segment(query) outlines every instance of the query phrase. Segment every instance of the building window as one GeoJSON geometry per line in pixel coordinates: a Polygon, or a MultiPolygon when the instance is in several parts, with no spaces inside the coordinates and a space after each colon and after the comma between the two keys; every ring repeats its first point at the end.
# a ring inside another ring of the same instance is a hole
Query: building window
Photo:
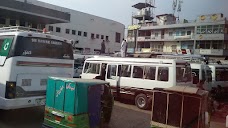
{"type": "Polygon", "coordinates": [[[108,41],[109,40],[109,36],[106,36],[106,41],[108,41]]]}
{"type": "Polygon", "coordinates": [[[212,41],[212,49],[222,49],[223,44],[222,41],[212,41]]]}
{"type": "Polygon", "coordinates": [[[70,33],[70,29],[66,29],[66,34],[69,34],[70,33]]]}
{"type": "Polygon", "coordinates": [[[158,33],[155,33],[155,37],[158,37],[158,33]]]}
{"type": "Polygon", "coordinates": [[[87,32],[84,32],[84,37],[87,37],[87,32]]]}
{"type": "Polygon", "coordinates": [[[225,29],[224,25],[220,25],[219,28],[219,33],[224,33],[224,27],[225,29]]]}
{"type": "Polygon", "coordinates": [[[80,31],[78,31],[78,36],[81,36],[82,34],[82,32],[80,31]]]}
{"type": "Polygon", "coordinates": [[[56,32],[60,32],[59,33],[61,32],[61,28],[60,27],[56,27],[56,32]]]}
{"type": "Polygon", "coordinates": [[[4,18],[0,18],[0,24],[6,25],[4,24],[6,24],[6,19],[4,18]]]}
{"type": "Polygon", "coordinates": [[[191,31],[187,31],[187,35],[191,35],[191,31]]]}
{"type": "Polygon", "coordinates": [[[20,26],[25,26],[26,22],[24,21],[20,21],[20,26]]]}
{"type": "Polygon", "coordinates": [[[12,26],[16,26],[16,20],[12,19],[10,19],[10,25],[12,26]]]}
{"type": "Polygon", "coordinates": [[[101,35],[101,39],[104,39],[104,35],[101,35]]]}
{"type": "Polygon", "coordinates": [[[115,41],[119,43],[120,43],[121,38],[121,34],[117,32],[116,33],[116,37],[115,41]]]}
{"type": "Polygon", "coordinates": [[[177,45],[173,45],[171,46],[172,48],[172,52],[177,52],[177,45]]]}
{"type": "Polygon", "coordinates": [[[181,36],[185,36],[185,31],[182,31],[181,34],[181,36]]]}
{"type": "Polygon", "coordinates": [[[95,38],[95,34],[91,33],[91,38],[94,39],[95,38]]]}
{"type": "Polygon", "coordinates": [[[72,35],[76,35],[76,30],[72,30],[72,35]]]}
{"type": "Polygon", "coordinates": [[[207,25],[207,29],[206,33],[208,34],[212,34],[213,33],[212,26],[213,25],[209,25],[208,27],[207,25]]]}
{"type": "Polygon", "coordinates": [[[197,34],[200,34],[201,32],[201,27],[199,26],[197,26],[197,34]]]}
{"type": "Polygon", "coordinates": [[[180,36],[180,31],[176,31],[176,36],[180,36]]]}
{"type": "Polygon", "coordinates": [[[201,26],[201,34],[206,34],[206,26],[201,26]]]}
{"type": "Polygon", "coordinates": [[[214,25],[213,28],[213,33],[215,34],[219,33],[219,25],[214,25]]]}
{"type": "Polygon", "coordinates": [[[169,36],[173,36],[173,32],[169,32],[169,36]]]}
{"type": "Polygon", "coordinates": [[[96,34],[96,38],[99,39],[99,34],[96,34]]]}
{"type": "Polygon", "coordinates": [[[53,31],[53,26],[49,26],[48,30],[51,31],[53,31]]]}

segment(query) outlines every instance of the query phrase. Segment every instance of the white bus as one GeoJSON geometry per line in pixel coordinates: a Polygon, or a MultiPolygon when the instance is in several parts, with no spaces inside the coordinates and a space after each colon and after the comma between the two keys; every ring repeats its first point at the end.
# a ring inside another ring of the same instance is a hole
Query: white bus
{"type": "Polygon", "coordinates": [[[18,27],[10,27],[6,28],[0,28],[0,109],[13,109],[45,105],[45,97],[47,81],[48,76],[73,77],[73,53],[71,45],[66,39],[51,35],[37,32],[31,32],[36,30],[28,28],[18,27]]]}
{"type": "Polygon", "coordinates": [[[193,75],[193,84],[196,85],[201,80],[205,81],[205,84],[203,86],[206,90],[210,91],[213,89],[219,89],[220,87],[227,91],[228,93],[228,67],[227,63],[224,62],[226,61],[222,61],[208,60],[207,62],[203,62],[205,61],[205,58],[199,55],[158,55],[157,58],[166,59],[181,59],[185,60],[189,62],[191,66],[193,75]]]}
{"type": "Polygon", "coordinates": [[[189,63],[183,60],[167,59],[161,60],[163,59],[141,58],[126,58],[104,57],[98,57],[94,58],[90,58],[85,61],[81,77],[87,79],[95,79],[98,75],[102,79],[108,81],[112,87],[113,91],[115,97],[133,100],[135,101],[136,106],[142,109],[147,109],[150,102],[152,93],[151,90],[155,88],[167,88],[178,85],[182,86],[191,85],[191,69],[189,63]]]}

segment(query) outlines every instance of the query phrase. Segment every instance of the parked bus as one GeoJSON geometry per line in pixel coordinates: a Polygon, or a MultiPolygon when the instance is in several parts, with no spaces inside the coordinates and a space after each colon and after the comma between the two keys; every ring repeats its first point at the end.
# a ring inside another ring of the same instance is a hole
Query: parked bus
{"type": "Polygon", "coordinates": [[[0,93],[0,109],[15,109],[29,107],[44,105],[45,103],[45,99],[47,80],[48,76],[73,77],[73,53],[71,44],[66,39],[48,34],[38,32],[34,29],[15,26],[17,27],[10,27],[0,28],[0,93]]]}
{"type": "Polygon", "coordinates": [[[183,86],[191,85],[191,71],[190,64],[185,61],[181,60],[171,59],[158,59],[146,58],[148,59],[142,58],[126,58],[104,57],[98,57],[94,58],[90,58],[85,61],[81,77],[85,79],[93,79],[99,76],[103,79],[109,82],[112,87],[113,91],[115,97],[120,98],[128,99],[130,100],[134,100],[137,107],[141,109],[147,109],[150,102],[152,93],[151,90],[155,88],[167,88],[178,85],[183,86]]]}
{"type": "Polygon", "coordinates": [[[221,87],[222,88],[227,90],[228,92],[228,65],[223,61],[207,60],[205,63],[205,58],[201,56],[197,55],[160,55],[156,57],[158,58],[167,59],[180,59],[185,60],[189,62],[191,66],[193,75],[193,84],[195,85],[201,81],[201,80],[205,81],[205,84],[203,86],[206,90],[210,91],[213,89],[217,89],[221,87]]]}

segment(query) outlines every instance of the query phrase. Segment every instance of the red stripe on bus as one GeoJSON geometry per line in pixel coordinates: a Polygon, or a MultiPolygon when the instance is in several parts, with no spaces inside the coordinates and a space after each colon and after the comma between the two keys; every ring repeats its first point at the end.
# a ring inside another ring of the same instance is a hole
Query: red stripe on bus
{"type": "Polygon", "coordinates": [[[61,67],[72,68],[73,66],[73,64],[58,63],[54,63],[42,62],[34,62],[22,61],[18,61],[17,64],[17,66],[28,66],[43,67],[61,67]]]}

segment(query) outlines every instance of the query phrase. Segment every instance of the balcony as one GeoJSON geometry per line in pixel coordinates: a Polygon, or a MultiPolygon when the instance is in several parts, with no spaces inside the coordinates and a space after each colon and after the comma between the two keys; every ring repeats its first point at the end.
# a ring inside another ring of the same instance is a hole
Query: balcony
{"type": "Polygon", "coordinates": [[[204,55],[208,55],[221,56],[227,56],[228,54],[228,49],[195,49],[195,53],[194,54],[204,55]]]}
{"type": "Polygon", "coordinates": [[[186,35],[182,36],[174,36],[174,40],[188,40],[193,38],[193,35],[186,35]]]}

